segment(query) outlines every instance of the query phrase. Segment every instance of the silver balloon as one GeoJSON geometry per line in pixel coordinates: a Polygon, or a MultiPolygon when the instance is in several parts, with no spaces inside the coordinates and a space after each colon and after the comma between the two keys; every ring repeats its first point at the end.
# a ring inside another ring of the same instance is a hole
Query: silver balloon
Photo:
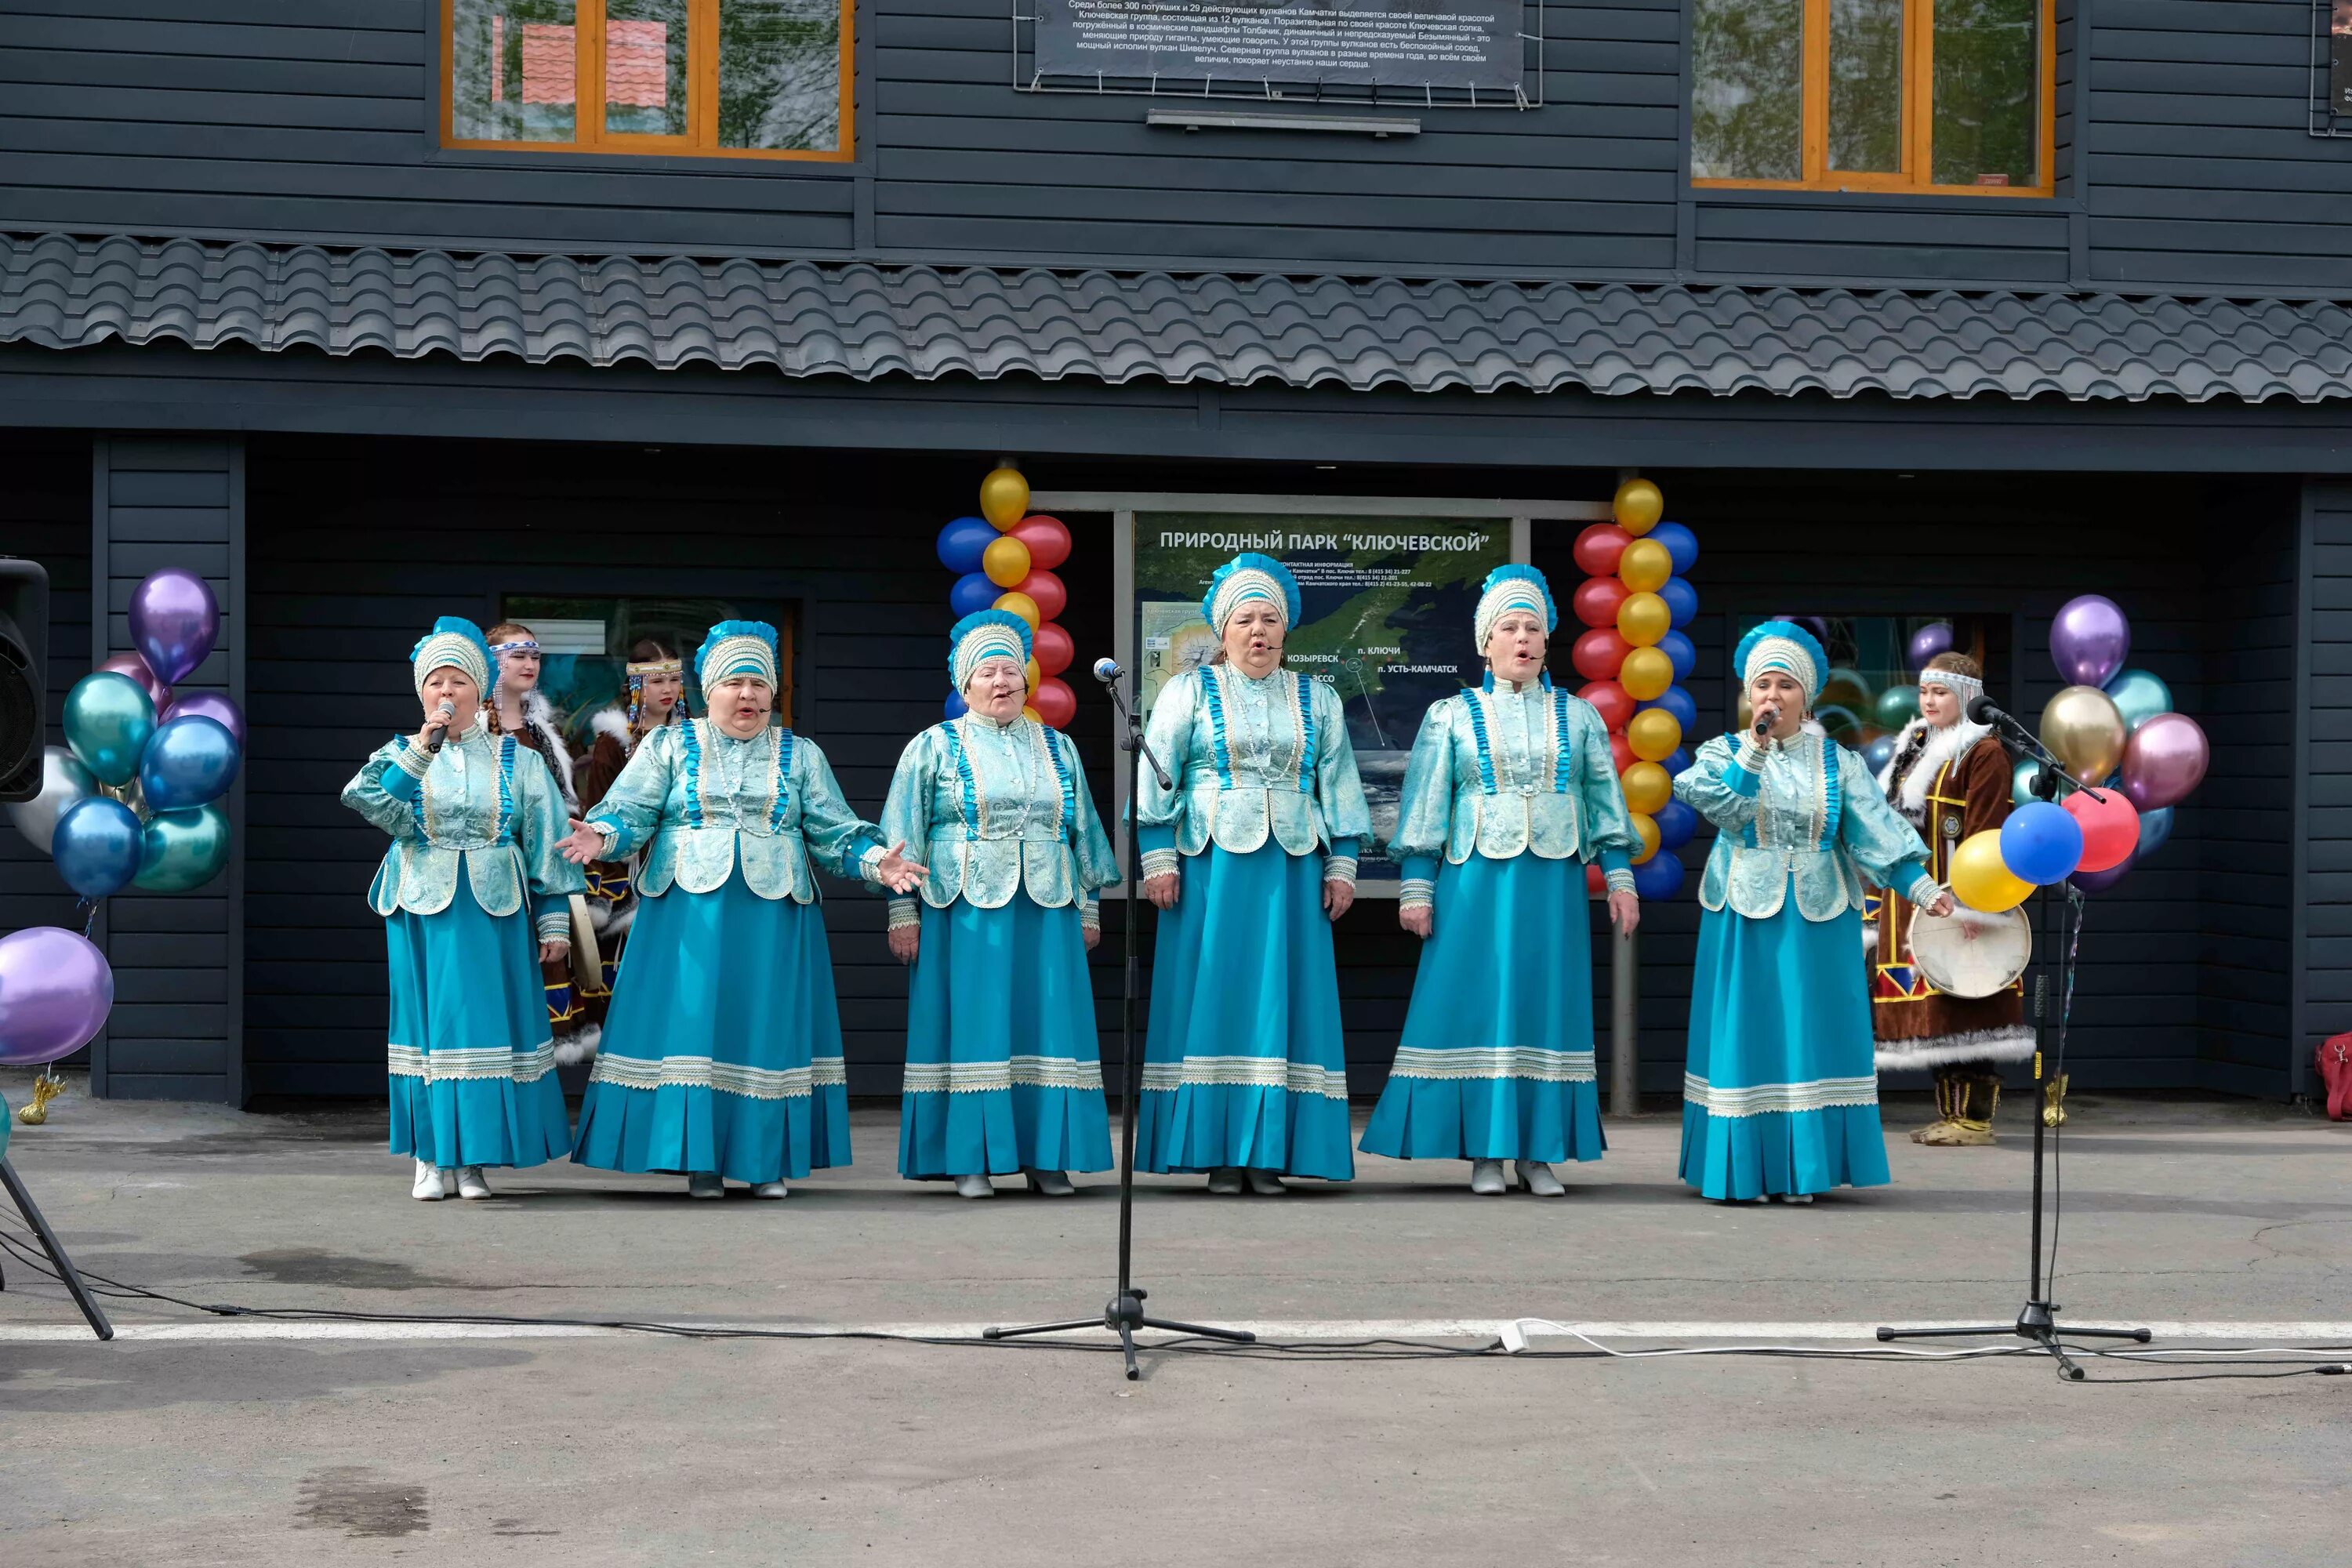
{"type": "Polygon", "coordinates": [[[58,820],[70,807],[100,793],[93,773],[66,747],[46,746],[43,752],[43,775],[40,792],[30,801],[9,804],[5,808],[11,824],[45,854],[49,854],[58,820]]]}

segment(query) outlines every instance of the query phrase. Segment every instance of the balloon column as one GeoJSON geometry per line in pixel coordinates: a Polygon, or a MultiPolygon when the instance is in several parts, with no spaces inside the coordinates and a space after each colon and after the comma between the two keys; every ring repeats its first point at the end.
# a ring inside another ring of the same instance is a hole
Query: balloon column
{"type": "MultiPolygon", "coordinates": [[[[1066,605],[1066,589],[1055,573],[1071,552],[1068,528],[1052,516],[1028,513],[1029,486],[1016,468],[1002,465],[984,477],[980,490],[981,515],[958,518],[943,527],[936,542],[939,560],[959,577],[948,594],[951,615],[957,618],[992,606],[1020,616],[1033,629],[1034,656],[1029,668],[1025,716],[1058,729],[1066,727],[1076,713],[1076,695],[1061,677],[1075,658],[1075,644],[1057,618],[1066,605]]],[[[945,702],[945,715],[951,720],[966,710],[961,693],[950,693],[945,702]]]]}
{"type": "MultiPolygon", "coordinates": [[[[1578,694],[1593,705],[1609,729],[1614,760],[1641,843],[1634,857],[1635,889],[1645,900],[1672,897],[1684,886],[1685,868],[1675,852],[1690,840],[1697,826],[1696,813],[1671,796],[1672,776],[1687,763],[1683,739],[1696,722],[1696,706],[1683,685],[1696,664],[1696,649],[1685,628],[1696,614],[1699,602],[1686,577],[1698,554],[1695,533],[1682,523],[1662,521],[1664,498],[1654,482],[1636,478],[1619,485],[1612,502],[1612,522],[1590,525],[1574,541],[1573,559],[1588,575],[1571,595],[1571,610],[1585,628],[1573,644],[1570,661],[1586,682],[1578,694]]],[[[1602,885],[1598,867],[1588,872],[1588,884],[1597,891],[1602,885]]]]}
{"type": "Polygon", "coordinates": [[[2111,889],[2170,837],[2173,807],[2201,782],[2210,753],[2206,737],[2194,720],[2173,710],[2170,689],[2153,672],[2126,666],[2132,642],[2129,621],[2119,605],[2102,595],[2082,595],[2066,603],[2053,621],[2051,653],[2064,686],[2045,706],[2039,729],[2042,744],[2063,763],[2063,801],[2040,800],[2032,788],[2043,764],[2021,762],[2014,773],[2015,809],[2002,828],[1972,835],[1954,851],[1952,889],[1960,901],[1987,911],[2014,908],[2037,887],[2068,881],[2086,894],[2111,889]]]}

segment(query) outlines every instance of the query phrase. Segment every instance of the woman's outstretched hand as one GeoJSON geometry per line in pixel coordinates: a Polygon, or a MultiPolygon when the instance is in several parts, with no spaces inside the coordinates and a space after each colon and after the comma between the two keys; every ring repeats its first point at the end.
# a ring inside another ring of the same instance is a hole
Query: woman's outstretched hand
{"type": "Polygon", "coordinates": [[[603,853],[603,836],[582,819],[570,819],[571,833],[556,842],[555,847],[566,860],[576,865],[586,864],[600,858],[603,853]]]}

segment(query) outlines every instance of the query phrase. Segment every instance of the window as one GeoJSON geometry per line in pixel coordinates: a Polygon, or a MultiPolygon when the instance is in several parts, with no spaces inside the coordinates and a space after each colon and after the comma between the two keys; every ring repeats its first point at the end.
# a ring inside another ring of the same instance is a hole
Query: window
{"type": "Polygon", "coordinates": [[[2046,0],[1693,0],[1692,168],[1694,183],[1706,185],[2045,195],[2053,190],[2055,37],[2046,0]]]}
{"type": "Polygon", "coordinates": [[[443,0],[449,47],[443,141],[454,146],[847,161],[850,156],[853,0],[443,0]]]}

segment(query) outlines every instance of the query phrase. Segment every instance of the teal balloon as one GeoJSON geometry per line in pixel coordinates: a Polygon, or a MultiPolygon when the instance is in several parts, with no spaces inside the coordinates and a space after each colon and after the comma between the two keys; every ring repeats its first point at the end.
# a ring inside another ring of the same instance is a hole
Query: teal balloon
{"type": "Polygon", "coordinates": [[[1820,709],[1812,715],[1828,735],[1833,739],[1857,734],[1862,725],[1851,709],[1838,705],[1830,705],[1820,709]]]}
{"type": "Polygon", "coordinates": [[[2142,812],[2139,816],[2139,836],[2135,860],[2144,860],[2168,841],[2174,824],[2174,808],[2169,805],[2142,812]]]}
{"type": "Polygon", "coordinates": [[[125,784],[137,775],[142,753],[157,725],[153,701],[145,689],[129,677],[111,671],[98,671],[80,679],[68,692],[61,720],[66,740],[75,754],[101,784],[117,786],[125,784]]]}
{"type": "Polygon", "coordinates": [[[1895,685],[1888,688],[1876,698],[1874,709],[1877,725],[1887,730],[1898,730],[1919,714],[1919,692],[1916,685],[1895,685]]]}
{"type": "Polygon", "coordinates": [[[2029,756],[2017,760],[2012,772],[2012,804],[2021,806],[2039,798],[2033,792],[2033,782],[2042,765],[2038,760],[2029,756]]]}
{"type": "Polygon", "coordinates": [[[2104,689],[2114,701],[2126,721],[2127,731],[2138,730],[2148,719],[2173,710],[2173,698],[2167,684],[2152,672],[2133,667],[2121,671],[2109,681],[2104,689]]]}
{"type": "Polygon", "coordinates": [[[183,892],[208,882],[226,866],[231,847],[231,832],[226,811],[216,803],[195,809],[161,813],[150,819],[144,829],[140,868],[133,884],[145,891],[183,892]]]}
{"type": "Polygon", "coordinates": [[[142,834],[138,817],[127,805],[102,795],[80,801],[59,816],[50,846],[53,861],[68,886],[87,900],[108,898],[130,885],[142,867],[142,834]]]}

